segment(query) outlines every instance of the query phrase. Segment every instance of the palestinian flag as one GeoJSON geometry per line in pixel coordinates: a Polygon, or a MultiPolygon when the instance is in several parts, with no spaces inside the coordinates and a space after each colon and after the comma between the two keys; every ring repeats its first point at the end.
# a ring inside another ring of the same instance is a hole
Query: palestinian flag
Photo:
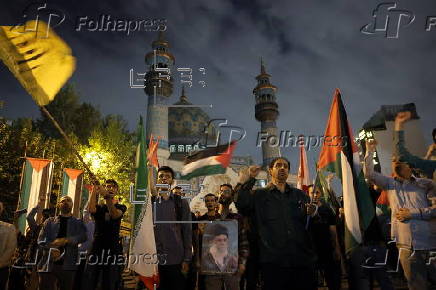
{"type": "Polygon", "coordinates": [[[310,177],[308,165],[307,161],[307,157],[305,148],[303,144],[300,144],[299,148],[300,150],[300,160],[297,178],[297,188],[301,190],[302,190],[308,194],[308,187],[310,184],[310,177]]]}
{"type": "Polygon", "coordinates": [[[185,161],[185,165],[182,170],[181,175],[181,179],[185,179],[188,180],[194,177],[218,174],[223,174],[226,172],[226,168],[229,166],[234,150],[236,146],[236,142],[232,141],[230,144],[220,145],[216,147],[205,149],[187,157],[185,161]]]}
{"type": "Polygon", "coordinates": [[[148,189],[148,175],[146,147],[143,120],[141,116],[138,128],[137,137],[136,168],[136,175],[134,195],[134,200],[142,202],[138,204],[134,204],[134,219],[132,235],[130,247],[130,256],[134,258],[130,259],[128,268],[136,272],[145,285],[150,290],[155,289],[154,285],[159,284],[158,264],[145,259],[140,258],[146,253],[153,255],[157,253],[155,241],[151,202],[151,193],[148,189]]]}
{"type": "Polygon", "coordinates": [[[342,183],[345,219],[345,243],[346,253],[351,253],[349,252],[362,242],[362,232],[366,230],[375,215],[375,209],[372,202],[368,187],[364,179],[363,173],[360,167],[358,149],[354,141],[351,129],[349,125],[346,112],[341,99],[340,89],[336,89],[325,133],[325,137],[322,149],[319,156],[318,167],[319,170],[327,170],[336,174],[342,183]]]}
{"type": "MultiPolygon", "coordinates": [[[[37,205],[40,198],[48,198],[51,188],[51,183],[53,171],[53,164],[52,160],[32,158],[26,158],[22,178],[22,183],[18,210],[27,209],[28,212],[37,205]]],[[[18,226],[20,231],[24,234],[27,227],[26,215],[21,215],[18,220],[18,226]]]]}
{"type": "Polygon", "coordinates": [[[64,196],[70,196],[73,202],[73,206],[72,213],[74,217],[79,218],[80,216],[81,202],[82,202],[81,198],[83,182],[83,170],[65,168],[63,175],[63,184],[61,193],[61,197],[64,196]]]}

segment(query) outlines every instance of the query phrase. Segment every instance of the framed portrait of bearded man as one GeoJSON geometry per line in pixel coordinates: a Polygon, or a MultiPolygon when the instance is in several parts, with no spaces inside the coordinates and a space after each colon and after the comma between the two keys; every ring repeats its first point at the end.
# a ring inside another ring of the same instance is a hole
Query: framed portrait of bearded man
{"type": "Polygon", "coordinates": [[[222,221],[214,221],[205,225],[202,242],[201,257],[201,273],[213,275],[220,274],[232,274],[236,272],[238,268],[238,224],[236,220],[224,220],[222,221]]]}

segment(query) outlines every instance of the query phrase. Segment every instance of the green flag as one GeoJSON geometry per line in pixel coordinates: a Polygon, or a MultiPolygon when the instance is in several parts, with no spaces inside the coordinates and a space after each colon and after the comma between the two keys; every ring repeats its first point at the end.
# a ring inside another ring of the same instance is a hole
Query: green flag
{"type": "MultiPolygon", "coordinates": [[[[141,116],[138,128],[137,137],[136,168],[136,177],[133,195],[134,201],[140,202],[134,205],[134,215],[132,236],[129,255],[136,257],[144,255],[153,255],[157,253],[156,248],[152,215],[151,194],[148,188],[148,175],[149,173],[147,165],[147,148],[142,117],[141,116]]],[[[139,275],[139,279],[145,284],[148,289],[156,289],[152,286],[158,283],[159,279],[157,262],[152,262],[139,258],[139,261],[130,259],[128,268],[134,271],[139,275]]]]}
{"type": "Polygon", "coordinates": [[[136,173],[135,180],[135,185],[133,195],[133,200],[140,203],[134,205],[134,211],[133,228],[135,226],[142,209],[143,203],[146,201],[145,196],[147,192],[148,184],[147,151],[146,153],[147,148],[146,141],[142,116],[141,115],[137,131],[137,137],[136,160],[136,165],[135,169],[136,173]]]}

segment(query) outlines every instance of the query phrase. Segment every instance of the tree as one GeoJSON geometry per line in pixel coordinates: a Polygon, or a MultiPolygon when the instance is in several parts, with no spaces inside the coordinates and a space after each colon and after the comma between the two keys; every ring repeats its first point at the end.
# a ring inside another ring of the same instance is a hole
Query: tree
{"type": "MultiPolygon", "coordinates": [[[[117,180],[120,188],[120,196],[127,197],[129,192],[129,185],[134,179],[134,156],[135,148],[133,142],[133,136],[127,129],[127,122],[119,115],[109,115],[103,118],[98,109],[87,103],[80,103],[79,96],[72,85],[66,85],[55,99],[47,108],[58,122],[72,141],[75,147],[90,166],[93,172],[100,181],[111,178],[117,180]]],[[[51,202],[53,207],[62,185],[63,168],[85,169],[79,161],[67,143],[47,117],[43,115],[35,122],[30,119],[18,119],[14,121],[9,121],[4,118],[0,117],[0,195],[5,204],[7,220],[11,220],[13,211],[15,211],[17,206],[20,188],[21,173],[25,154],[29,157],[53,159],[54,163],[54,170],[51,202]]],[[[89,177],[85,170],[85,182],[90,183],[89,177]]]]}
{"type": "Polygon", "coordinates": [[[20,188],[21,173],[25,155],[29,157],[43,157],[52,154],[55,147],[55,141],[52,139],[47,139],[41,134],[35,130],[31,119],[18,119],[12,122],[5,119],[0,119],[0,193],[6,209],[6,218],[11,221],[13,216],[12,212],[16,210],[19,196],[20,188]]]}
{"type": "Polygon", "coordinates": [[[133,177],[134,161],[134,153],[135,149],[133,141],[133,136],[126,128],[126,122],[119,116],[110,115],[105,118],[102,125],[93,131],[89,140],[89,145],[82,145],[80,152],[95,175],[102,180],[112,178],[118,182],[121,196],[128,197],[129,187],[133,177]]]}
{"type": "MultiPolygon", "coordinates": [[[[53,102],[46,106],[47,110],[52,114],[54,118],[65,132],[69,134],[73,134],[78,137],[78,141],[82,144],[86,144],[93,130],[98,126],[100,126],[102,121],[100,111],[88,103],[80,103],[80,97],[73,84],[68,84],[58,93],[53,102]]],[[[54,126],[51,120],[41,111],[41,117],[36,122],[39,131],[47,137],[58,139],[62,138],[58,130],[54,126]]]]}

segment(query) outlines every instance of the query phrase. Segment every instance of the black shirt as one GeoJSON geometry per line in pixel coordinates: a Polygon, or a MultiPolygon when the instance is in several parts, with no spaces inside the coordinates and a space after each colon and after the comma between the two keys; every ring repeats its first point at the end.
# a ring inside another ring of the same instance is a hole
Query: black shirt
{"type": "Polygon", "coordinates": [[[236,206],[240,212],[254,218],[253,222],[256,228],[259,250],[259,263],[269,263],[285,267],[313,267],[316,260],[316,256],[313,250],[310,237],[308,232],[305,228],[306,224],[306,219],[305,204],[310,202],[309,197],[302,191],[292,187],[287,184],[283,193],[276,188],[273,184],[252,191],[255,181],[253,177],[245,183],[237,186],[236,197],[237,195],[236,206]]]}
{"type": "MultiPolygon", "coordinates": [[[[119,253],[122,249],[119,239],[120,226],[122,217],[115,219],[111,219],[107,205],[96,205],[96,212],[92,215],[95,221],[95,228],[93,245],[92,252],[100,252],[104,249],[105,250],[111,250],[111,253],[119,253]]],[[[115,208],[122,211],[123,215],[126,210],[126,206],[119,204],[114,204],[115,208]]]]}
{"type": "Polygon", "coordinates": [[[318,215],[311,217],[310,230],[311,235],[314,243],[315,249],[319,259],[322,260],[326,258],[330,258],[333,252],[332,241],[336,240],[334,236],[333,238],[330,231],[330,226],[336,225],[336,219],[332,209],[326,204],[322,204],[318,209],[318,215]]]}
{"type": "Polygon", "coordinates": [[[66,217],[60,216],[60,223],[59,232],[58,230],[57,238],[62,238],[66,237],[67,233],[67,225],[68,219],[71,217],[66,217]]]}
{"type": "MultiPolygon", "coordinates": [[[[60,220],[60,224],[58,233],[56,238],[65,238],[67,235],[67,227],[68,221],[70,217],[67,217],[59,216],[60,220]]],[[[64,258],[63,260],[63,257],[53,263],[57,264],[63,264],[64,258]]],[[[60,247],[58,248],[61,252],[61,253],[65,250],[64,247],[60,247]]]]}

